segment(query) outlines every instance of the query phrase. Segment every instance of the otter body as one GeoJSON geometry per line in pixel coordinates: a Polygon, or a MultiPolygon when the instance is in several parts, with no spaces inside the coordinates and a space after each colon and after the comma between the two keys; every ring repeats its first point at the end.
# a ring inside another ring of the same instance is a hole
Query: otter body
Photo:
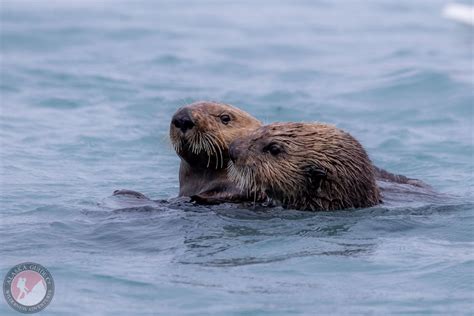
{"type": "MultiPolygon", "coordinates": [[[[231,105],[215,102],[201,101],[179,108],[172,118],[170,126],[170,136],[174,149],[181,159],[179,174],[179,197],[191,197],[196,201],[203,204],[215,204],[224,202],[261,201],[265,199],[265,194],[261,192],[244,190],[228,179],[227,168],[229,161],[229,146],[231,142],[250,133],[254,130],[262,126],[261,122],[249,114],[231,105]]],[[[419,186],[425,185],[421,181],[394,174],[375,167],[375,176],[377,180],[419,186]]],[[[128,190],[116,190],[113,195],[123,195],[143,199],[149,199],[139,192],[128,190]]]]}
{"type": "Polygon", "coordinates": [[[176,152],[181,159],[179,175],[179,181],[180,185],[179,196],[189,196],[199,202],[212,204],[223,202],[246,200],[246,195],[232,182],[228,178],[226,170],[229,160],[229,145],[234,139],[244,136],[262,125],[260,121],[243,111],[230,105],[221,103],[202,101],[182,107],[174,114],[170,126],[170,138],[176,152]]]}
{"type": "Polygon", "coordinates": [[[233,162],[229,164],[229,176],[241,189],[250,191],[261,190],[271,199],[280,203],[286,207],[304,210],[323,211],[374,206],[381,202],[380,192],[376,182],[376,170],[372,164],[366,152],[359,142],[349,134],[333,126],[319,123],[274,123],[257,129],[252,133],[235,140],[230,146],[230,156],[233,162]]]}

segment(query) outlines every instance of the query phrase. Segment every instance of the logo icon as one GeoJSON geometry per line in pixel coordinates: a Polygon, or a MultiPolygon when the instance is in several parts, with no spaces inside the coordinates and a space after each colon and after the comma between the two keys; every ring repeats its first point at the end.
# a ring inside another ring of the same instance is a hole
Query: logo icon
{"type": "Polygon", "coordinates": [[[17,265],[10,269],[5,277],[3,285],[3,290],[6,301],[12,308],[19,312],[28,314],[38,312],[44,309],[52,300],[54,293],[54,282],[50,273],[46,268],[39,264],[30,262],[26,262],[17,265]]]}

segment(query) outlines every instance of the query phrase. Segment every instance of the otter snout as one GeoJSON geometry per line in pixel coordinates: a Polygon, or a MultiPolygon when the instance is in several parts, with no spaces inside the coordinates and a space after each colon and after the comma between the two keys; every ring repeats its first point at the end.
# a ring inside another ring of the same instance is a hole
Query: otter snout
{"type": "Polygon", "coordinates": [[[243,141],[240,139],[236,139],[230,144],[229,149],[229,156],[232,161],[232,162],[236,163],[239,158],[240,157],[241,157],[245,149],[244,150],[243,141]]]}
{"type": "Polygon", "coordinates": [[[195,125],[192,119],[191,113],[190,113],[189,109],[185,108],[180,110],[173,116],[172,120],[172,124],[177,128],[178,128],[184,133],[189,130],[193,128],[195,125]]]}

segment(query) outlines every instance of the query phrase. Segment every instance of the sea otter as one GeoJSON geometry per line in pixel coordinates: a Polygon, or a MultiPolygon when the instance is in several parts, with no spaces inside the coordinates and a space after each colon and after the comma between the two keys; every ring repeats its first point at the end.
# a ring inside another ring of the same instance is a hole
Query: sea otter
{"type": "Polygon", "coordinates": [[[229,160],[229,146],[232,141],[249,133],[262,125],[260,121],[242,110],[228,104],[206,101],[199,101],[178,109],[172,118],[170,126],[170,139],[175,150],[181,159],[179,174],[179,196],[189,196],[199,203],[209,204],[247,200],[247,196],[232,182],[227,177],[227,167],[229,160]]]}
{"type": "Polygon", "coordinates": [[[359,142],[349,134],[333,126],[320,123],[275,123],[258,128],[253,132],[237,139],[230,145],[229,150],[231,161],[228,168],[229,176],[240,188],[251,192],[256,190],[264,192],[271,200],[279,202],[285,207],[303,210],[324,211],[375,206],[381,202],[381,195],[376,183],[376,170],[372,164],[366,152],[359,142]]]}
{"type": "MultiPolygon", "coordinates": [[[[236,202],[249,199],[229,180],[225,171],[229,160],[228,147],[233,140],[261,126],[261,122],[249,114],[237,108],[227,104],[208,101],[199,101],[180,108],[171,119],[170,130],[170,137],[174,148],[181,159],[179,176],[180,188],[179,197],[193,197],[194,201],[204,204],[214,204],[224,202],[236,202]]],[[[420,181],[391,173],[379,168],[375,167],[375,175],[378,180],[389,182],[404,183],[419,185],[420,181]]],[[[139,192],[129,190],[116,190],[113,195],[124,195],[139,199],[149,199],[139,192]]],[[[253,192],[253,197],[249,200],[264,199],[263,193],[253,192]]]]}

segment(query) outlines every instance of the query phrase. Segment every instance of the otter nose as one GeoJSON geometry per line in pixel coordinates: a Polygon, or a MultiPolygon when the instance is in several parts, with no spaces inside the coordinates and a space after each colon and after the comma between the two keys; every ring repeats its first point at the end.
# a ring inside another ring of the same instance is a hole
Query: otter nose
{"type": "Polygon", "coordinates": [[[233,163],[234,161],[234,164],[237,160],[240,154],[239,145],[238,146],[238,141],[235,141],[231,143],[229,147],[229,156],[233,163]]]}
{"type": "Polygon", "coordinates": [[[193,129],[191,128],[195,125],[192,119],[188,109],[184,109],[175,114],[172,120],[172,124],[176,126],[178,128],[184,133],[188,130],[193,129]]]}

